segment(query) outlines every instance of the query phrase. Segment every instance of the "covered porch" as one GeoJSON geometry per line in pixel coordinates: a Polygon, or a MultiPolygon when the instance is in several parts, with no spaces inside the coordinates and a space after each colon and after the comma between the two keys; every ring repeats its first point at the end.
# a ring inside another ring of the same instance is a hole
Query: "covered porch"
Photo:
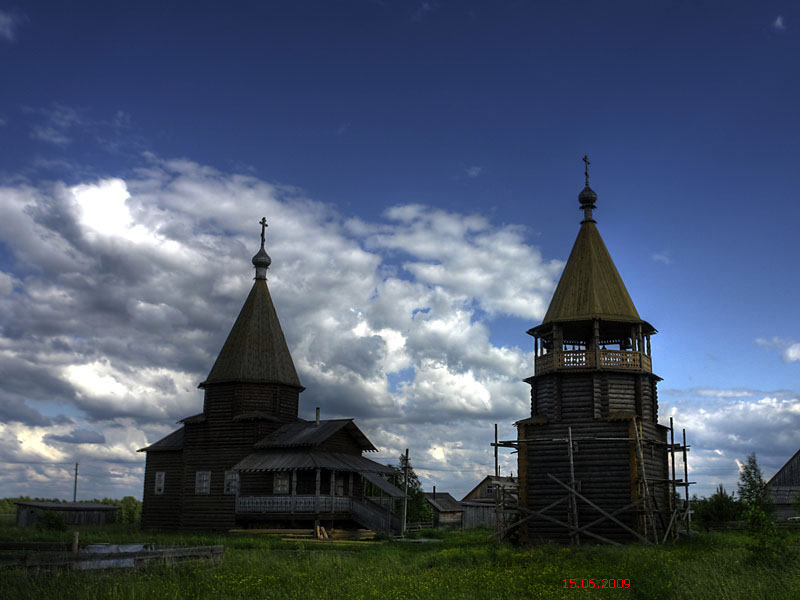
{"type": "Polygon", "coordinates": [[[399,533],[401,523],[394,505],[407,496],[387,479],[396,476],[392,469],[358,455],[310,451],[270,451],[251,454],[234,467],[238,480],[236,496],[236,513],[242,520],[265,519],[282,521],[291,520],[323,520],[340,521],[349,520],[375,531],[399,533]]]}

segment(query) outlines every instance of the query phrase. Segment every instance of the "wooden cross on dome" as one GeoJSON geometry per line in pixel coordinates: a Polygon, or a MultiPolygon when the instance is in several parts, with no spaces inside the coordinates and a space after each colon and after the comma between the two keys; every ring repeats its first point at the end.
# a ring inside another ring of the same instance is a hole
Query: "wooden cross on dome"
{"type": "Polygon", "coordinates": [[[588,167],[590,163],[586,154],[582,159],[585,164],[585,171],[586,185],[588,188],[589,184],[589,180],[588,167]]]}
{"type": "Polygon", "coordinates": [[[268,225],[265,217],[262,217],[261,221],[258,222],[262,225],[261,234],[261,247],[263,248],[265,244],[265,230],[268,225]]]}

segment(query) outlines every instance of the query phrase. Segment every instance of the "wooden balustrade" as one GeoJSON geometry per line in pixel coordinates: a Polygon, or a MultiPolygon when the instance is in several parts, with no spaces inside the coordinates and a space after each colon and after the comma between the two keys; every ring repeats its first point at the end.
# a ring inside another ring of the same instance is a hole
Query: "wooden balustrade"
{"type": "MultiPolygon", "coordinates": [[[[595,351],[591,349],[585,350],[569,350],[553,351],[535,358],[535,374],[541,374],[554,371],[578,369],[591,369],[596,368],[596,359],[595,351]]],[[[622,350],[615,350],[601,349],[599,353],[599,368],[651,371],[651,359],[645,353],[622,350]]]]}
{"type": "Polygon", "coordinates": [[[279,513],[302,512],[306,513],[323,512],[331,512],[332,508],[331,502],[333,499],[333,509],[338,512],[349,512],[351,499],[347,497],[338,497],[308,495],[284,496],[241,496],[236,499],[236,512],[267,513],[279,513]]]}
{"type": "MultiPolygon", "coordinates": [[[[316,495],[279,495],[277,496],[241,496],[236,499],[236,512],[273,513],[280,513],[299,512],[303,513],[326,512],[331,512],[332,508],[331,502],[333,502],[333,511],[338,512],[349,512],[351,508],[351,497],[337,496],[332,498],[326,495],[317,497],[316,495]]],[[[382,502],[376,502],[386,510],[391,511],[391,503],[384,506],[382,502]]]]}

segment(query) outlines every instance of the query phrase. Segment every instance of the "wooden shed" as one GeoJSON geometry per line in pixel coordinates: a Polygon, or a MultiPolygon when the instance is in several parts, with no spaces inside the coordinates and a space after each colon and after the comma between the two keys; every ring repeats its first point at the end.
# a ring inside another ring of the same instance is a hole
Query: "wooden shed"
{"type": "Polygon", "coordinates": [[[800,516],[794,509],[793,504],[796,498],[800,496],[800,449],[774,474],[767,483],[767,488],[769,491],[776,510],[775,516],[779,520],[784,520],[793,517],[800,516]]]}
{"type": "Polygon", "coordinates": [[[499,498],[501,494],[506,496],[504,500],[516,500],[519,487],[518,481],[515,477],[495,476],[490,475],[481,480],[475,487],[462,498],[462,502],[494,503],[499,498]]]}
{"type": "Polygon", "coordinates": [[[17,501],[16,524],[21,527],[32,526],[36,525],[38,517],[45,512],[52,512],[59,515],[67,525],[101,525],[115,522],[119,507],[104,504],[94,503],[70,502],[61,503],[55,502],[45,502],[17,501]]]}
{"type": "Polygon", "coordinates": [[[444,492],[437,492],[435,489],[431,492],[424,492],[425,497],[434,514],[433,521],[434,527],[453,528],[462,528],[462,519],[463,509],[460,503],[450,493],[444,492]]]}

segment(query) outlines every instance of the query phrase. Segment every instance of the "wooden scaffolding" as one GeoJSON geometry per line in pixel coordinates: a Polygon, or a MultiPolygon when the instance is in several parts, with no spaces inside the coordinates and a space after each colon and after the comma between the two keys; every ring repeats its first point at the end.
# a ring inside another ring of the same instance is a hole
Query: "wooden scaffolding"
{"type": "Polygon", "coordinates": [[[516,440],[494,441],[495,454],[499,448],[508,448],[518,453],[522,444],[541,444],[564,443],[569,463],[569,481],[563,481],[550,473],[546,473],[553,485],[563,490],[564,495],[543,508],[535,510],[503,496],[497,497],[497,515],[516,514],[517,518],[510,523],[505,519],[498,518],[495,536],[502,540],[514,534],[521,525],[537,519],[558,525],[569,531],[570,544],[579,545],[583,536],[605,543],[621,545],[617,542],[592,530],[600,523],[610,520],[638,541],[648,544],[664,543],[690,531],[692,512],[689,499],[689,486],[695,482],[688,481],[688,465],[687,454],[690,448],[686,441],[686,430],[682,429],[682,442],[676,444],[673,420],[670,416],[669,441],[644,440],[641,419],[631,418],[629,437],[573,436],[571,427],[567,427],[567,436],[557,438],[546,436],[516,440]],[[581,492],[581,482],[575,479],[574,447],[578,441],[626,441],[632,443],[631,480],[633,498],[630,503],[610,511],[603,508],[581,492]],[[644,456],[646,446],[665,445],[669,464],[668,479],[648,476],[644,456]],[[579,515],[582,504],[600,513],[600,517],[581,525],[579,515]],[[565,502],[568,508],[566,521],[546,513],[565,502]],[[665,485],[667,489],[668,506],[659,506],[657,490],[662,490],[665,485]],[[617,517],[626,512],[634,514],[635,527],[630,526],[617,517]],[[676,472],[676,456],[680,456],[683,462],[683,477],[676,472]],[[683,499],[677,491],[683,487],[683,499]]]}

